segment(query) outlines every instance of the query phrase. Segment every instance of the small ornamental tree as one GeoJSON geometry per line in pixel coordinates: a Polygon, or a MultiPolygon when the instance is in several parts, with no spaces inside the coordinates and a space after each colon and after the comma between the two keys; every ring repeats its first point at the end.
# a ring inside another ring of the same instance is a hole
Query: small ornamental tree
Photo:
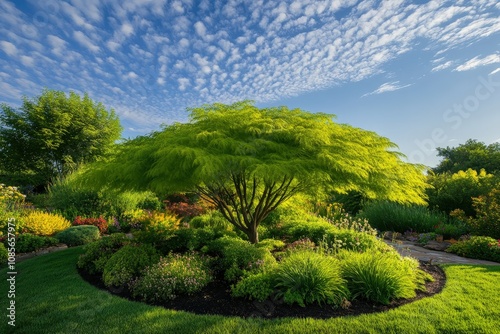
{"type": "Polygon", "coordinates": [[[258,243],[257,228],[267,215],[289,198],[299,192],[320,192],[325,189],[345,192],[351,190],[363,192],[368,198],[383,198],[399,202],[424,204],[423,196],[426,185],[422,167],[403,162],[400,153],[393,151],[396,146],[387,139],[374,133],[343,124],[333,123],[333,115],[321,113],[310,113],[297,109],[291,110],[285,107],[279,107],[259,109],[246,100],[232,105],[214,104],[190,109],[190,122],[167,126],[161,131],[131,140],[123,144],[112,161],[91,166],[84,174],[84,184],[105,185],[124,188],[149,189],[159,192],[197,191],[207,200],[216,206],[228,221],[246,234],[251,243],[258,243]]]}

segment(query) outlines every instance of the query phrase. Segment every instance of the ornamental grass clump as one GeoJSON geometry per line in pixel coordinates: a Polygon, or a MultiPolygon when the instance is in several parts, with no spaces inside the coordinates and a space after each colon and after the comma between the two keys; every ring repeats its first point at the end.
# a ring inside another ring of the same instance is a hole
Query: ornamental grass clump
{"type": "Polygon", "coordinates": [[[424,288],[425,281],[433,279],[429,275],[419,271],[418,266],[418,261],[410,258],[402,258],[397,254],[392,252],[386,253],[361,253],[347,252],[343,254],[342,265],[343,278],[347,280],[348,287],[352,294],[353,298],[361,298],[383,304],[389,304],[391,300],[399,298],[412,298],[416,296],[415,290],[424,288]]]}
{"type": "Polygon", "coordinates": [[[178,296],[185,294],[190,295],[199,291],[209,283],[212,279],[209,267],[209,258],[193,253],[188,254],[171,254],[166,257],[161,258],[158,263],[146,268],[142,277],[131,282],[130,287],[133,296],[144,301],[153,302],[162,302],[174,299],[178,296]]]}
{"type": "Polygon", "coordinates": [[[346,282],[342,277],[342,271],[339,263],[335,258],[328,256],[308,251],[293,253],[282,261],[277,268],[275,272],[274,279],[275,287],[278,291],[277,296],[282,297],[286,303],[291,304],[296,303],[303,307],[307,304],[316,303],[321,304],[325,303],[337,307],[343,305],[344,301],[348,300],[350,294],[346,282]]]}

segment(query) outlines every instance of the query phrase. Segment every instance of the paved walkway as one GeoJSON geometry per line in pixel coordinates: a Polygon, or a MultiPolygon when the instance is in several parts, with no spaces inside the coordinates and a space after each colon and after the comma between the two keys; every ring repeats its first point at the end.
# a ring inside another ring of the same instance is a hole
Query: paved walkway
{"type": "Polygon", "coordinates": [[[388,244],[396,248],[401,255],[406,256],[410,256],[418,259],[425,262],[429,262],[432,264],[464,264],[487,265],[500,265],[500,263],[490,261],[473,259],[466,258],[453,254],[442,251],[437,251],[424,248],[413,242],[407,241],[400,241],[392,242],[387,240],[383,240],[388,244]]]}

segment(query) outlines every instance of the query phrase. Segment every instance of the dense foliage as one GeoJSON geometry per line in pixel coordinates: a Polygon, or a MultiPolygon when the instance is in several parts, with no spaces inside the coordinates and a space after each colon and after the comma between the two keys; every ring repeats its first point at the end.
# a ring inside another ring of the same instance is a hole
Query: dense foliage
{"type": "Polygon", "coordinates": [[[471,258],[487,260],[498,262],[500,263],[500,240],[496,240],[490,237],[476,236],[472,236],[470,239],[458,242],[449,247],[446,251],[457,254],[457,255],[471,258]]]}
{"type": "Polygon", "coordinates": [[[133,295],[145,301],[153,302],[164,301],[174,299],[180,294],[192,294],[198,292],[212,280],[208,264],[208,258],[194,254],[187,254],[181,255],[177,254],[173,254],[163,258],[159,262],[145,270],[143,277],[136,280],[131,283],[131,288],[133,295]]]}
{"type": "Polygon", "coordinates": [[[45,212],[36,210],[36,211],[29,212],[26,216],[22,218],[23,226],[24,230],[27,232],[38,235],[44,235],[49,236],[64,230],[71,226],[70,222],[59,214],[45,212]]]}
{"type": "Polygon", "coordinates": [[[135,278],[141,276],[142,272],[145,268],[159,262],[159,255],[154,247],[145,243],[144,245],[126,245],[121,248],[109,258],[104,267],[103,276],[103,281],[106,286],[123,286],[131,282],[135,278]]]}
{"type": "Polygon", "coordinates": [[[448,214],[455,209],[459,209],[465,212],[467,216],[476,216],[472,198],[485,195],[500,182],[491,174],[486,173],[483,168],[478,172],[472,169],[463,171],[459,171],[453,174],[448,173],[438,174],[429,174],[428,181],[432,188],[427,189],[429,208],[436,209],[442,211],[448,214]]]}
{"type": "Polygon", "coordinates": [[[468,169],[472,169],[479,173],[481,169],[485,169],[489,173],[496,173],[500,171],[500,143],[496,142],[489,145],[479,141],[470,139],[463,144],[461,144],[457,147],[437,148],[438,156],[442,157],[442,160],[438,166],[434,168],[434,173],[456,173],[459,171],[464,171],[468,169]]]}
{"type": "Polygon", "coordinates": [[[69,246],[75,246],[84,245],[100,239],[100,233],[98,228],[94,226],[88,225],[82,225],[80,226],[72,226],[57,234],[55,236],[60,242],[65,244],[69,246]]]}
{"type": "Polygon", "coordinates": [[[434,231],[438,225],[448,222],[446,215],[440,212],[435,212],[429,211],[425,206],[410,206],[392,202],[382,201],[368,203],[358,216],[368,219],[370,225],[376,228],[380,231],[393,231],[403,233],[407,231],[428,232],[434,231]]]}
{"type": "Polygon", "coordinates": [[[40,96],[29,99],[25,97],[20,108],[16,109],[5,104],[1,104],[0,117],[0,169],[8,174],[1,177],[6,177],[18,184],[37,186],[46,186],[56,177],[63,176],[83,163],[93,162],[108,153],[120,136],[121,128],[118,118],[113,110],[107,110],[102,104],[92,101],[87,94],[82,97],[71,91],[68,96],[63,91],[44,90],[40,96]]]}
{"type": "Polygon", "coordinates": [[[359,191],[370,198],[386,198],[397,201],[423,203],[422,195],[426,186],[421,167],[402,162],[392,142],[372,132],[333,122],[332,115],[318,113],[314,114],[282,107],[260,109],[247,102],[240,102],[232,105],[214,104],[191,109],[190,123],[169,125],[162,131],[126,142],[112,161],[93,166],[83,176],[88,180],[87,184],[109,184],[114,187],[141,189],[148,189],[159,192],[196,190],[211,203],[238,229],[245,233],[252,243],[258,242],[258,225],[283,202],[300,191],[319,190],[329,188],[344,192],[351,190],[359,191]]]}

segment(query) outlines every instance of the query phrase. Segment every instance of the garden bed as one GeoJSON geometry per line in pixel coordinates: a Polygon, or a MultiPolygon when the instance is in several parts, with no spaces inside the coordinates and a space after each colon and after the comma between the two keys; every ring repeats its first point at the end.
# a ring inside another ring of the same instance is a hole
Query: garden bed
{"type": "MultiPolygon", "coordinates": [[[[439,266],[420,263],[420,268],[433,276],[434,282],[426,282],[426,292],[418,291],[416,298],[394,300],[388,306],[362,300],[355,300],[351,302],[349,307],[335,309],[327,305],[321,306],[315,303],[306,307],[285,304],[281,301],[274,301],[267,300],[263,302],[251,301],[245,299],[232,297],[228,284],[221,280],[215,280],[207,285],[203,290],[193,296],[182,296],[170,301],[155,305],[175,310],[191,312],[197,314],[204,314],[228,316],[273,318],[290,317],[306,318],[306,317],[322,319],[345,316],[353,316],[362,314],[386,311],[441,292],[446,282],[446,277],[444,272],[439,266]]],[[[108,290],[103,283],[100,275],[90,275],[79,269],[80,274],[84,280],[101,289],[108,290]]],[[[111,291],[114,294],[130,300],[134,300],[127,289],[111,291]]]]}

